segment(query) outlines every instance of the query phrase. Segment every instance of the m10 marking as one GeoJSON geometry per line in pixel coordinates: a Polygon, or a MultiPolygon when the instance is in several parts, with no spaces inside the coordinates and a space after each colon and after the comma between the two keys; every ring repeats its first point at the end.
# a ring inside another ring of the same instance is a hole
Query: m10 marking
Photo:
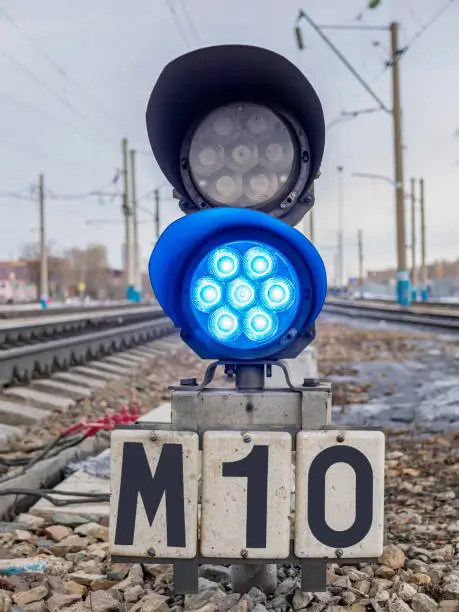
{"type": "Polygon", "coordinates": [[[147,557],[152,555],[159,558],[194,558],[197,553],[197,525],[199,458],[199,437],[195,432],[157,431],[156,440],[152,441],[150,430],[117,430],[112,433],[111,448],[111,483],[110,532],[111,554],[116,555],[147,557]]]}
{"type": "Polygon", "coordinates": [[[308,488],[308,519],[311,532],[318,541],[331,547],[338,548],[347,548],[353,546],[362,540],[368,533],[371,527],[373,519],[373,471],[370,463],[363,453],[353,447],[337,445],[321,451],[314,459],[309,467],[308,488]],[[325,515],[326,509],[326,476],[329,469],[340,462],[349,465],[355,471],[355,520],[347,530],[337,530],[330,527],[327,523],[325,515]]]}
{"type": "MultiPolygon", "coordinates": [[[[122,556],[148,556],[147,550],[154,548],[156,558],[192,558],[197,555],[198,503],[198,478],[202,473],[202,491],[200,555],[210,558],[240,558],[243,549],[250,558],[282,559],[288,557],[290,550],[291,436],[284,432],[251,432],[251,443],[246,443],[239,432],[211,431],[203,433],[202,471],[199,462],[198,435],[192,432],[159,431],[155,443],[147,430],[117,430],[112,435],[112,488],[110,531],[111,554],[122,556]]],[[[384,453],[384,435],[379,431],[346,431],[345,443],[337,443],[337,431],[303,431],[297,434],[296,462],[295,555],[299,558],[334,558],[337,549],[342,549],[345,557],[376,557],[381,554],[383,545],[384,453]]]]}
{"type": "Polygon", "coordinates": [[[120,492],[118,506],[118,519],[115,535],[115,545],[133,545],[136,514],[139,494],[143,502],[150,525],[152,524],[157,513],[161,500],[165,495],[166,511],[166,541],[168,547],[186,547],[184,500],[183,465],[183,448],[181,444],[164,444],[153,476],[143,444],[139,442],[124,442],[123,453],[120,492]]]}
{"type": "Polygon", "coordinates": [[[246,547],[255,548],[265,548],[267,539],[267,504],[269,472],[268,470],[269,450],[269,446],[265,445],[253,446],[249,454],[243,459],[233,462],[223,462],[222,475],[225,477],[247,477],[246,525],[246,547]]]}

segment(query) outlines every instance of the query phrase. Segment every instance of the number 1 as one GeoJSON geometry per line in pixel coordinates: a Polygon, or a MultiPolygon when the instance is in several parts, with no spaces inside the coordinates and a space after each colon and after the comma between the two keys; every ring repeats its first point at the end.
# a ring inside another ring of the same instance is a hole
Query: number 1
{"type": "Polygon", "coordinates": [[[265,548],[267,539],[267,505],[268,483],[268,469],[269,447],[266,445],[254,445],[250,453],[244,458],[235,462],[224,462],[222,465],[222,475],[225,477],[247,477],[247,502],[246,525],[246,546],[249,548],[265,548]]]}

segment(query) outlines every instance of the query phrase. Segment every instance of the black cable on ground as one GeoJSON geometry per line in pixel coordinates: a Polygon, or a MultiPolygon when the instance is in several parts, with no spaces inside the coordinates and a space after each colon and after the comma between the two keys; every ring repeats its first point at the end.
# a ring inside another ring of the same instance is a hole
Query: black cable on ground
{"type": "Polygon", "coordinates": [[[70,491],[61,491],[50,489],[38,489],[16,488],[12,488],[10,489],[4,489],[0,490],[0,496],[15,495],[26,495],[44,498],[52,504],[56,506],[64,506],[69,505],[99,502],[110,502],[110,494],[90,493],[86,493],[70,491]],[[76,499],[72,499],[64,500],[56,499],[51,495],[58,495],[76,497],[76,499]]]}
{"type": "MultiPolygon", "coordinates": [[[[27,463],[21,463],[23,469],[18,472],[15,471],[13,474],[8,474],[0,479],[0,485],[24,474],[40,461],[59,455],[63,451],[77,445],[84,441],[85,437],[83,434],[77,436],[67,437],[62,435],[56,438],[46,445],[44,449],[37,455],[27,461],[27,463]]],[[[5,460],[8,461],[15,461],[13,460],[5,460]]]]}

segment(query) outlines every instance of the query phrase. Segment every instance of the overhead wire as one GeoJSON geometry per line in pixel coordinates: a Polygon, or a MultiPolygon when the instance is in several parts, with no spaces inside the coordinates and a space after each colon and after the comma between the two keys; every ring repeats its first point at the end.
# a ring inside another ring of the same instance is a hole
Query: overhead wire
{"type": "Polygon", "coordinates": [[[182,0],[181,6],[190,30],[197,44],[200,45],[200,37],[196,27],[195,26],[193,21],[192,20],[187,7],[186,4],[187,0],[182,0]]]}
{"type": "Polygon", "coordinates": [[[113,141],[111,136],[94,123],[83,113],[66,98],[57,92],[44,81],[40,78],[25,65],[14,57],[4,50],[0,48],[0,54],[6,58],[17,67],[25,74],[51,95],[57,99],[70,109],[86,123],[99,132],[103,137],[111,141],[111,148],[113,145],[113,141]]]}
{"type": "Polygon", "coordinates": [[[31,37],[24,30],[11,16],[3,7],[0,7],[0,13],[20,34],[39,55],[65,79],[71,83],[76,89],[80,90],[87,99],[103,113],[104,117],[107,117],[117,124],[124,132],[124,127],[119,123],[117,119],[112,116],[105,106],[101,103],[91,94],[73,77],[47,52],[31,37]]]}
{"type": "Polygon", "coordinates": [[[16,104],[19,104],[23,106],[27,109],[55,123],[68,128],[78,134],[85,137],[97,138],[99,137],[95,136],[92,130],[86,133],[80,130],[79,127],[61,120],[47,113],[41,109],[21,100],[3,92],[0,92],[0,97],[10,101],[16,104]]]}
{"type": "Polygon", "coordinates": [[[190,48],[192,47],[190,40],[176,12],[171,0],[165,0],[167,6],[173,18],[175,24],[181,36],[185,42],[187,47],[190,48]]]}
{"type": "Polygon", "coordinates": [[[428,22],[419,29],[405,47],[404,52],[406,53],[419,38],[427,32],[436,22],[453,4],[457,0],[448,0],[431,18],[428,22]]]}
{"type": "MultiPolygon", "coordinates": [[[[400,55],[405,55],[408,50],[410,49],[414,42],[420,38],[453,4],[456,0],[448,0],[448,2],[439,9],[426,24],[421,27],[407,44],[400,49],[400,55]]],[[[375,112],[381,109],[366,109],[352,112],[346,111],[343,109],[338,116],[327,125],[327,130],[344,121],[354,119],[362,114],[366,114],[370,112],[375,112]]],[[[371,82],[372,87],[386,72],[391,66],[394,60],[392,56],[387,60],[386,60],[383,68],[375,77],[371,82]]],[[[354,18],[351,23],[355,21],[361,21],[368,9],[368,7],[354,18]]]]}

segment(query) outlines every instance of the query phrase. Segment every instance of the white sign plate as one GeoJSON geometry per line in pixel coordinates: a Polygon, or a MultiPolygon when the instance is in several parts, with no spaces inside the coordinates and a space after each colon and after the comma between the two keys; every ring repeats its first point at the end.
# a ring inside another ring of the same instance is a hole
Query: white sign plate
{"type": "Polygon", "coordinates": [[[336,558],[336,551],[341,549],[343,558],[370,557],[379,557],[383,550],[384,470],[385,438],[381,431],[360,431],[348,430],[344,432],[336,431],[302,431],[297,434],[296,461],[295,532],[295,555],[300,558],[336,558]],[[336,439],[341,433],[345,436],[341,444],[336,439]]]}
{"type": "Polygon", "coordinates": [[[110,517],[110,551],[112,555],[151,557],[153,551],[155,557],[186,559],[195,557],[197,553],[197,525],[199,458],[199,442],[197,433],[178,431],[156,431],[157,440],[152,440],[150,430],[115,430],[111,437],[111,494],[110,517]]]}
{"type": "Polygon", "coordinates": [[[286,558],[289,554],[290,532],[290,510],[292,443],[290,434],[282,432],[252,432],[245,434],[240,432],[208,431],[203,436],[202,471],[202,495],[200,549],[203,556],[214,558],[286,558]]]}

